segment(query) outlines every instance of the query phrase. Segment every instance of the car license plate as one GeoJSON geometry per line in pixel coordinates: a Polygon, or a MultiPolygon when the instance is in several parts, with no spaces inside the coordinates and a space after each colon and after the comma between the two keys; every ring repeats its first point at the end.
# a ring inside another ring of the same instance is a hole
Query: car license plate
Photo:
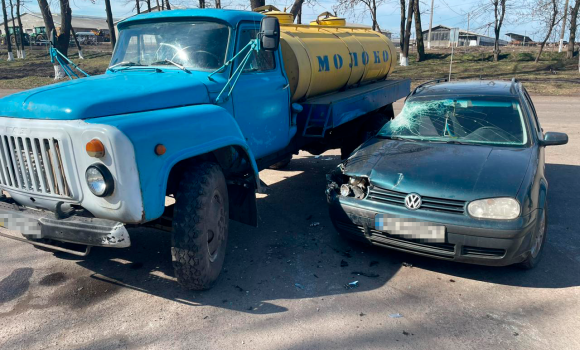
{"type": "Polygon", "coordinates": [[[433,223],[419,221],[415,219],[396,217],[391,215],[381,214],[377,214],[375,217],[375,229],[386,233],[404,238],[421,240],[426,242],[443,243],[445,242],[445,226],[441,226],[433,223]]]}

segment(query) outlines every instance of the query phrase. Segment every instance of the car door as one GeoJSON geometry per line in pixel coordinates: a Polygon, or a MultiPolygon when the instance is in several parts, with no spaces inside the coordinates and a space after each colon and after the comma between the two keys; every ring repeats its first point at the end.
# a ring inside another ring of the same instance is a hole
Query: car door
{"type": "MultiPolygon", "coordinates": [[[[252,53],[249,61],[241,74],[233,92],[233,102],[234,116],[256,159],[259,159],[282,149],[290,143],[290,93],[287,80],[281,69],[280,60],[281,55],[279,51],[273,52],[260,51],[252,53]]],[[[236,52],[245,47],[251,39],[255,39],[259,30],[258,24],[242,24],[237,34],[236,52]]],[[[237,59],[235,69],[240,65],[241,59],[237,59]]],[[[246,51],[241,56],[245,56],[246,51]]]]}

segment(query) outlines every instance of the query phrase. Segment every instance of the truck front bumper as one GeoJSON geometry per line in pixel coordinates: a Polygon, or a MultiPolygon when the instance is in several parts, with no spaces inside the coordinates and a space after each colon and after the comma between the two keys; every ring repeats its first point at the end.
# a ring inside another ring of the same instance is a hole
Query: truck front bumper
{"type": "MultiPolygon", "coordinates": [[[[123,223],[110,220],[78,216],[73,216],[63,219],[57,219],[54,213],[50,211],[31,209],[0,199],[0,227],[19,232],[26,238],[32,241],[46,239],[88,246],[123,248],[130,247],[130,237],[123,223]]],[[[1,235],[10,238],[5,234],[1,235]]]]}

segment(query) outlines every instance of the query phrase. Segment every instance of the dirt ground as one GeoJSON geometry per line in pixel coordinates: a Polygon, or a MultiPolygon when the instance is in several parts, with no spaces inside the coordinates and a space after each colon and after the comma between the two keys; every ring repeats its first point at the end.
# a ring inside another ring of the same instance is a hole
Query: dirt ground
{"type": "Polygon", "coordinates": [[[580,349],[580,343],[580,246],[578,239],[580,188],[580,97],[536,97],[535,102],[545,131],[566,131],[570,137],[569,145],[548,149],[546,170],[550,186],[549,199],[550,205],[548,239],[543,262],[536,270],[523,271],[515,267],[495,268],[440,261],[347,242],[338,237],[328,218],[324,193],[326,173],[339,163],[338,151],[330,151],[318,158],[303,152],[284,171],[264,170],[260,175],[270,191],[258,199],[259,227],[253,228],[232,222],[225,266],[217,285],[208,292],[192,292],[181,289],[174,280],[169,253],[170,238],[167,233],[150,229],[130,229],[133,246],[127,249],[96,248],[86,259],[38,250],[29,245],[0,238],[0,349],[365,349],[580,349]],[[346,290],[344,284],[359,280],[359,288],[346,290]]]}

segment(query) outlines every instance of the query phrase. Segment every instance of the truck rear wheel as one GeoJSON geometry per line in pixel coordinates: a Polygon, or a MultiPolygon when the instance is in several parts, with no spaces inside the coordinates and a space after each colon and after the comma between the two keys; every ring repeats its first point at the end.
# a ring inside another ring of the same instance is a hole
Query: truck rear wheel
{"type": "Polygon", "coordinates": [[[180,284],[186,288],[194,290],[205,290],[210,288],[218,278],[224,262],[228,232],[229,214],[227,186],[225,178],[218,164],[211,162],[204,162],[190,168],[183,175],[179,184],[179,189],[175,197],[176,201],[174,211],[172,239],[172,260],[176,278],[180,284]]]}

